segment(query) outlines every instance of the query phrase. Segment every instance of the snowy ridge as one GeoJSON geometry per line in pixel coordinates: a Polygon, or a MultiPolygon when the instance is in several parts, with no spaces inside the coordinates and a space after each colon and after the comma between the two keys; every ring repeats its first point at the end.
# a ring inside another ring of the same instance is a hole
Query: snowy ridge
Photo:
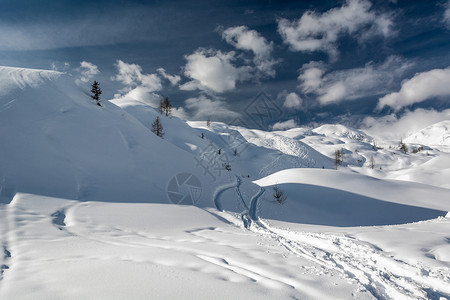
{"type": "Polygon", "coordinates": [[[332,168],[332,161],[328,158],[319,153],[313,148],[298,140],[275,133],[261,131],[259,130],[251,130],[239,127],[235,127],[243,136],[247,141],[261,147],[277,150],[285,154],[300,158],[303,160],[303,167],[322,168],[320,167],[332,168]]]}
{"type": "Polygon", "coordinates": [[[23,89],[28,86],[31,87],[36,87],[44,83],[55,79],[61,76],[63,73],[55,71],[43,70],[36,69],[16,68],[12,67],[0,66],[0,95],[5,95],[11,90],[16,88],[23,89]]]}
{"type": "Polygon", "coordinates": [[[372,138],[363,132],[359,130],[349,128],[343,125],[333,125],[327,124],[314,129],[313,132],[327,136],[333,135],[332,136],[342,137],[359,141],[370,143],[372,142],[373,138],[372,138]]]}

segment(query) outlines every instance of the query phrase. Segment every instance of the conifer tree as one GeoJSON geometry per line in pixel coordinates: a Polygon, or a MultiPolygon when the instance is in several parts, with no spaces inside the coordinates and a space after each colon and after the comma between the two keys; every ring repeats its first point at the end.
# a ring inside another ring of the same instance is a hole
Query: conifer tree
{"type": "Polygon", "coordinates": [[[170,116],[172,108],[169,98],[170,97],[166,97],[163,102],[163,110],[166,116],[170,116]]]}
{"type": "Polygon", "coordinates": [[[406,144],[402,141],[404,140],[401,140],[399,146],[399,148],[402,152],[406,153],[408,152],[408,148],[406,144]]]}
{"type": "Polygon", "coordinates": [[[155,120],[152,124],[152,132],[156,134],[158,136],[162,138],[163,138],[164,133],[163,131],[163,127],[159,118],[159,116],[157,116],[155,120]]]}
{"type": "Polygon", "coordinates": [[[170,116],[171,114],[172,106],[170,102],[169,97],[167,97],[163,100],[160,100],[159,106],[158,109],[160,114],[165,114],[165,116],[170,116]]]}
{"type": "Polygon", "coordinates": [[[338,167],[338,165],[341,165],[343,161],[344,157],[344,150],[342,147],[340,150],[336,150],[335,152],[334,159],[335,169],[339,168],[338,167]]]}
{"type": "Polygon", "coordinates": [[[91,98],[96,102],[98,106],[102,106],[100,100],[100,96],[102,93],[102,91],[99,85],[101,85],[96,81],[94,81],[93,85],[92,83],[91,94],[92,92],[91,98]]]}
{"type": "Polygon", "coordinates": [[[164,110],[164,101],[162,100],[161,99],[159,105],[158,109],[160,114],[163,114],[164,110]]]}

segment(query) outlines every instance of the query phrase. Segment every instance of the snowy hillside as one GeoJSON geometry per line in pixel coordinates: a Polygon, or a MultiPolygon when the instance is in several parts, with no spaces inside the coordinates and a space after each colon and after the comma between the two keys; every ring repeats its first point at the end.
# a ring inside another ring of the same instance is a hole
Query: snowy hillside
{"type": "MultiPolygon", "coordinates": [[[[166,202],[166,193],[165,188],[169,180],[178,173],[188,171],[196,174],[199,178],[203,177],[201,170],[196,168],[194,157],[154,134],[128,113],[107,101],[102,102],[103,107],[98,107],[88,94],[88,89],[77,86],[69,75],[48,71],[6,68],[1,69],[3,79],[0,116],[0,163],[2,167],[0,171],[1,193],[3,202],[11,200],[15,192],[21,192],[83,200],[141,202],[166,202]],[[173,165],[174,157],[180,161],[173,165]]],[[[206,187],[204,193],[211,192],[206,187]]]]}
{"type": "Polygon", "coordinates": [[[317,133],[317,134],[326,136],[333,135],[334,135],[338,137],[350,139],[369,143],[372,143],[373,139],[363,132],[359,130],[353,129],[348,128],[342,125],[331,125],[327,124],[314,129],[313,132],[317,133]]]}
{"type": "Polygon", "coordinates": [[[434,147],[446,146],[450,149],[450,120],[446,120],[441,122],[440,122],[427,127],[421,130],[405,139],[405,143],[418,144],[434,147]]]}
{"type": "Polygon", "coordinates": [[[296,128],[283,131],[268,131],[232,126],[220,122],[184,121],[172,116],[164,116],[146,102],[132,97],[102,101],[102,108],[91,99],[88,86],[79,84],[68,74],[51,71],[0,67],[0,249],[0,299],[178,299],[450,299],[450,184],[450,153],[446,152],[449,123],[445,121],[426,128],[405,140],[410,151],[402,152],[396,145],[374,140],[363,131],[340,125],[325,124],[317,128],[296,128]],[[151,130],[156,116],[161,119],[165,137],[159,138],[151,130]],[[343,153],[343,161],[336,165],[334,160],[337,149],[343,153]],[[279,202],[274,195],[277,189],[287,196],[279,202]]]}

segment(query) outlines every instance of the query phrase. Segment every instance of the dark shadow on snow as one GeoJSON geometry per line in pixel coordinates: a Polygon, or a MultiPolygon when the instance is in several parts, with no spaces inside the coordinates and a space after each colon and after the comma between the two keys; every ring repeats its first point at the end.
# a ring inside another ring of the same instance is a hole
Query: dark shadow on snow
{"type": "MultiPolygon", "coordinates": [[[[259,200],[257,213],[260,218],[270,219],[298,223],[345,227],[389,225],[409,223],[436,218],[440,216],[445,216],[447,212],[438,210],[388,202],[336,189],[304,184],[284,184],[278,186],[287,193],[287,199],[285,203],[281,205],[266,197],[259,200]]],[[[271,187],[265,187],[268,191],[271,187]]]]}

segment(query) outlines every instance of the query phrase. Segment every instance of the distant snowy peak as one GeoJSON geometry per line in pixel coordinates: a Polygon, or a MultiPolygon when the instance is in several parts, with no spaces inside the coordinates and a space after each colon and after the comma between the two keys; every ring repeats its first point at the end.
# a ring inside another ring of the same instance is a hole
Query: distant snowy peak
{"type": "Polygon", "coordinates": [[[369,136],[365,133],[359,130],[346,127],[347,126],[336,124],[326,124],[314,129],[313,132],[326,136],[339,137],[366,142],[372,142],[373,138],[369,136]]]}
{"type": "Polygon", "coordinates": [[[0,66],[0,95],[4,95],[12,90],[17,89],[23,89],[28,86],[32,87],[36,87],[47,81],[60,77],[63,73],[55,71],[34,69],[20,68],[0,66]]]}
{"type": "Polygon", "coordinates": [[[428,146],[450,146],[450,120],[446,120],[434,124],[422,129],[404,140],[407,143],[411,143],[420,144],[428,146]]]}

